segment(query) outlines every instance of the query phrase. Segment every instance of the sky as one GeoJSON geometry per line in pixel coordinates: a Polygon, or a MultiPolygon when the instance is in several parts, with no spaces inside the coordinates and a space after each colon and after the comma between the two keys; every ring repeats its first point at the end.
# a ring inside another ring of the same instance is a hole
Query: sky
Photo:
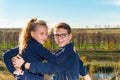
{"type": "Polygon", "coordinates": [[[103,28],[107,26],[114,27],[120,27],[120,0],[0,0],[0,28],[20,28],[24,27],[31,18],[35,18],[36,17],[39,19],[46,21],[49,27],[54,27],[54,25],[60,22],[65,22],[69,24],[72,28],[103,28]]]}

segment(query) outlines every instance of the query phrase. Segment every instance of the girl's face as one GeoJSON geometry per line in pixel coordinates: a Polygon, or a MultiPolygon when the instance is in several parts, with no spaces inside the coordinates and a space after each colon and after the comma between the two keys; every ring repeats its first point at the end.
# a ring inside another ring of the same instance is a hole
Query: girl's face
{"type": "Polygon", "coordinates": [[[46,27],[41,25],[37,25],[35,30],[33,31],[31,31],[31,36],[37,41],[42,44],[47,40],[48,36],[48,28],[46,28],[46,27]]]}
{"type": "Polygon", "coordinates": [[[70,43],[71,37],[72,39],[72,34],[68,34],[67,30],[62,28],[57,28],[55,29],[54,30],[54,36],[55,42],[60,46],[58,47],[63,47],[69,43],[70,43]]]}

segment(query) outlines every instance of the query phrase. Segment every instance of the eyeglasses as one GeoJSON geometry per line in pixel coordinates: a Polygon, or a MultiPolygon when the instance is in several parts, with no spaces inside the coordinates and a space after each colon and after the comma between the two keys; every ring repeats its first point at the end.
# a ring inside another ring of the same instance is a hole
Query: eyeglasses
{"type": "Polygon", "coordinates": [[[64,38],[69,34],[54,34],[54,37],[59,38],[57,37],[64,38]]]}

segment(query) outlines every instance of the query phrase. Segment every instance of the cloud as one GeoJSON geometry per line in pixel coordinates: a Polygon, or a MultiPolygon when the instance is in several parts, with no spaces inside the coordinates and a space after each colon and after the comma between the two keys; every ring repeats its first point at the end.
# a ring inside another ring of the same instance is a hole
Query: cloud
{"type": "Polygon", "coordinates": [[[120,0],[107,0],[109,1],[104,1],[103,4],[111,5],[120,6],[120,0]]]}

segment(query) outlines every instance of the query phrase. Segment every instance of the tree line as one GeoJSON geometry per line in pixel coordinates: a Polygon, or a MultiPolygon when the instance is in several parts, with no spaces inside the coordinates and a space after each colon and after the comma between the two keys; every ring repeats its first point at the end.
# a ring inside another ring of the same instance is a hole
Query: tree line
{"type": "MultiPolygon", "coordinates": [[[[120,35],[119,37],[120,33],[120,29],[103,29],[105,30],[101,29],[72,29],[73,37],[71,42],[73,42],[76,48],[76,49],[85,50],[120,50],[120,35]]],[[[21,30],[22,29],[0,29],[0,49],[7,49],[12,48],[18,45],[18,42],[19,34],[21,30]]],[[[48,41],[46,45],[50,45],[49,47],[52,49],[56,49],[56,47],[53,36],[54,36],[52,32],[51,32],[49,36],[48,41]]]]}

